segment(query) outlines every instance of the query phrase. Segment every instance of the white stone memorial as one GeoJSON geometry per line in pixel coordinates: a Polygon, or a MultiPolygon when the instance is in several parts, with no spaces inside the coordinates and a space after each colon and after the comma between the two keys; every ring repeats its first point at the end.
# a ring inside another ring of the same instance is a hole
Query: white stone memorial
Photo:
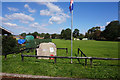
{"type": "MultiPolygon", "coordinates": [[[[56,46],[54,43],[50,42],[48,43],[41,43],[39,46],[39,48],[37,48],[37,56],[52,56],[50,55],[56,56],[56,49],[57,51],[56,46]]],[[[48,59],[50,58],[38,57],[38,59],[48,59]]]]}

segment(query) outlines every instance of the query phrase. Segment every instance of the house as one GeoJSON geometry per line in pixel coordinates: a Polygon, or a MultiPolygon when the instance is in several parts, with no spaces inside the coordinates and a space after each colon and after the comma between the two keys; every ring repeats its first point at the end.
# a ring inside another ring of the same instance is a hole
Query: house
{"type": "Polygon", "coordinates": [[[14,33],[12,33],[12,32],[0,26],[0,35],[8,35],[8,36],[14,33]]]}
{"type": "Polygon", "coordinates": [[[88,38],[84,38],[81,40],[88,40],[88,38]]]}

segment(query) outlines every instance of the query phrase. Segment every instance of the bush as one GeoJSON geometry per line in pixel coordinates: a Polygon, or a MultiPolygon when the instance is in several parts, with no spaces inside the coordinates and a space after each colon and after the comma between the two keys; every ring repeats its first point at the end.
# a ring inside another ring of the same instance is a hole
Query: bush
{"type": "Polygon", "coordinates": [[[45,43],[49,42],[52,42],[52,39],[35,39],[33,40],[27,41],[26,44],[26,48],[36,48],[38,44],[39,45],[40,43],[47,42],[45,43]]]}
{"type": "Polygon", "coordinates": [[[13,38],[13,36],[2,36],[2,55],[8,54],[12,52],[16,52],[20,50],[19,45],[17,43],[16,39],[13,38]]]}

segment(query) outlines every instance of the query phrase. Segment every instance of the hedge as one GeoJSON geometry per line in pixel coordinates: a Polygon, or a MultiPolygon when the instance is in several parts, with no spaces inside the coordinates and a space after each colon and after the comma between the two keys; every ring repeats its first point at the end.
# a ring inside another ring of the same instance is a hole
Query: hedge
{"type": "Polygon", "coordinates": [[[40,43],[47,42],[45,43],[49,42],[52,42],[52,39],[35,39],[33,40],[27,41],[26,44],[26,48],[36,48],[40,43]]]}

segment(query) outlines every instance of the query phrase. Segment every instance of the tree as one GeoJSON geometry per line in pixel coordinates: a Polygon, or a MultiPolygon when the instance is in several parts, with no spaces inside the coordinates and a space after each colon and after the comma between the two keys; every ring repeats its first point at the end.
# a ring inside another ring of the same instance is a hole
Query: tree
{"type": "Polygon", "coordinates": [[[31,34],[34,36],[35,39],[38,35],[38,32],[35,32],[31,34]]]}
{"type": "Polygon", "coordinates": [[[97,40],[100,39],[101,35],[100,37],[101,31],[100,30],[96,30],[93,35],[93,39],[97,40]]]}
{"type": "Polygon", "coordinates": [[[50,39],[50,34],[48,33],[46,33],[44,39],[50,39]]]}
{"type": "Polygon", "coordinates": [[[24,33],[23,33],[19,35],[21,35],[21,36],[25,38],[25,36],[28,34],[24,33]]]}
{"type": "Polygon", "coordinates": [[[41,37],[45,37],[45,33],[41,33],[40,36],[41,37]]]}
{"type": "Polygon", "coordinates": [[[52,34],[51,37],[52,39],[56,39],[57,35],[58,34],[52,34]]]}
{"type": "Polygon", "coordinates": [[[85,37],[88,37],[90,39],[95,39],[95,40],[99,38],[100,38],[100,32],[101,34],[100,27],[96,26],[98,27],[93,27],[90,29],[88,31],[85,35],[85,37]]]}
{"type": "Polygon", "coordinates": [[[76,28],[73,32],[73,36],[74,38],[78,38],[79,36],[79,30],[77,29],[76,28]]]}
{"type": "Polygon", "coordinates": [[[29,32],[27,35],[31,35],[33,34],[29,32]]]}
{"type": "Polygon", "coordinates": [[[70,40],[71,38],[71,29],[67,28],[65,31],[64,28],[61,32],[61,39],[63,39],[70,40]]]}
{"type": "Polygon", "coordinates": [[[64,35],[64,39],[69,40],[71,39],[71,29],[67,28],[64,33],[65,37],[64,35]]]}
{"type": "Polygon", "coordinates": [[[61,39],[65,38],[65,31],[64,28],[61,32],[61,39]]]}
{"type": "Polygon", "coordinates": [[[82,34],[81,35],[80,33],[79,38],[81,41],[84,37],[84,35],[82,34]]]}
{"type": "Polygon", "coordinates": [[[109,23],[105,28],[105,29],[102,34],[107,40],[117,40],[118,37],[120,37],[120,26],[119,21],[113,21],[109,23]]]}

